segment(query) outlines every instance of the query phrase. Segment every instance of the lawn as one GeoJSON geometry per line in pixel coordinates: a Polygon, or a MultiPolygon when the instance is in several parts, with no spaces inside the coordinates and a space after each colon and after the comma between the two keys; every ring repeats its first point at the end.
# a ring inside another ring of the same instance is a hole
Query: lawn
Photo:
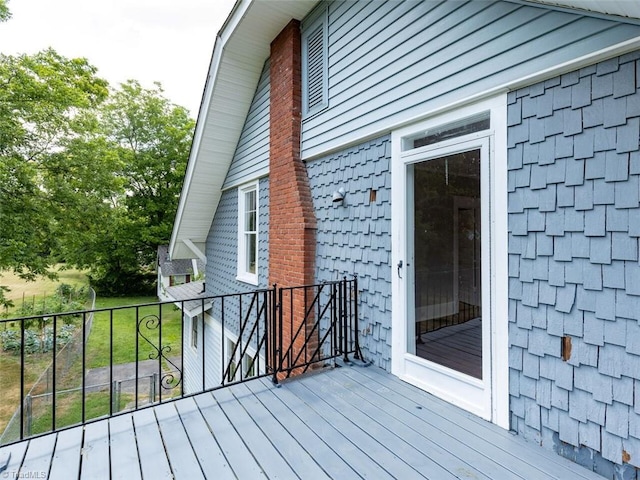
{"type": "Polygon", "coordinates": [[[141,307],[130,306],[148,304],[158,300],[153,297],[121,297],[115,298],[98,299],[96,308],[112,308],[117,310],[103,312],[99,312],[95,314],[87,348],[87,368],[95,368],[109,365],[112,354],[114,364],[128,363],[136,360],[136,345],[137,347],[137,359],[141,361],[156,358],[160,331],[162,335],[163,354],[167,357],[181,356],[182,336],[181,312],[172,304],[157,305],[141,307]],[[140,332],[149,341],[135,333],[140,323],[140,332]],[[126,305],[130,305],[125,308],[118,308],[126,305]]]}
{"type": "MultiPolygon", "coordinates": [[[[85,370],[109,366],[112,357],[114,365],[140,360],[157,359],[161,330],[163,358],[181,357],[182,331],[181,312],[171,304],[144,306],[139,305],[156,302],[155,297],[97,298],[96,309],[110,308],[114,310],[95,313],[86,347],[85,358],[85,370]],[[148,340],[137,334],[138,330],[148,340]]],[[[20,356],[0,351],[0,374],[3,384],[3,393],[0,403],[0,435],[20,401],[20,356]]],[[[56,426],[75,424],[81,417],[82,403],[80,394],[58,394],[56,406],[56,426]]],[[[25,391],[29,391],[34,382],[52,361],[52,353],[26,355],[25,391]]],[[[77,388],[82,384],[82,355],[78,354],[63,376],[60,372],[56,382],[58,391],[77,388]]],[[[86,419],[93,418],[107,414],[109,410],[109,390],[104,392],[88,393],[85,400],[86,419]]],[[[51,425],[51,407],[38,407],[34,398],[32,433],[44,431],[51,425]]],[[[165,369],[173,368],[163,359],[162,364],[165,369]]],[[[122,400],[126,403],[128,398],[123,394],[122,400]]]]}
{"type": "Polygon", "coordinates": [[[10,291],[4,295],[15,303],[15,307],[21,306],[23,302],[36,302],[41,301],[46,296],[52,295],[61,284],[65,283],[77,287],[88,286],[88,277],[81,271],[74,269],[63,270],[61,264],[52,270],[57,273],[58,279],[52,280],[41,277],[32,282],[23,280],[17,275],[11,272],[4,271],[0,273],[0,285],[9,287],[10,291]]]}

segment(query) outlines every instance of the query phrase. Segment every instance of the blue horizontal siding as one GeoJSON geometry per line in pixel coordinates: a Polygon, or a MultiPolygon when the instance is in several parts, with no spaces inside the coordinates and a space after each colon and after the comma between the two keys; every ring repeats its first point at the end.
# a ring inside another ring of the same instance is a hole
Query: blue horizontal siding
{"type": "Polygon", "coordinates": [[[268,59],[263,68],[259,82],[242,130],[230,167],[223,185],[223,189],[231,187],[266,174],[269,166],[269,140],[270,84],[269,77],[270,63],[268,59]]]}
{"type": "MultiPolygon", "coordinates": [[[[543,70],[640,35],[640,27],[547,8],[503,1],[485,2],[470,1],[466,2],[432,1],[418,2],[333,2],[328,5],[329,89],[328,108],[303,120],[302,153],[304,158],[354,142],[363,137],[388,130],[392,125],[401,123],[435,108],[543,70]]],[[[554,98],[545,98],[547,113],[553,104],[554,98]]],[[[629,89],[627,84],[617,87],[621,93],[629,89]]]]}

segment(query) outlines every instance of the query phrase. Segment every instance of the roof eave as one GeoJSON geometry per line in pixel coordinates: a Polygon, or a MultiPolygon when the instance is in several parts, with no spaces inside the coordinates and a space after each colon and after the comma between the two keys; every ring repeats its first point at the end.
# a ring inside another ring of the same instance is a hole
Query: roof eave
{"type": "Polygon", "coordinates": [[[222,193],[222,186],[230,164],[265,61],[269,57],[270,43],[292,18],[303,18],[313,7],[318,0],[273,0],[268,2],[253,0],[238,0],[217,36],[196,128],[170,243],[169,254],[172,259],[188,258],[205,251],[206,239],[222,193]],[[201,252],[194,252],[194,247],[201,252]]]}

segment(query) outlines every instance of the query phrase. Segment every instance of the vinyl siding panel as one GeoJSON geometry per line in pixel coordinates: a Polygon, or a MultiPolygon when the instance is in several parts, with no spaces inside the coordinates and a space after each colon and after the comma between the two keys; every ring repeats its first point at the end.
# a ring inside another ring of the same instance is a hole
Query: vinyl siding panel
{"type": "Polygon", "coordinates": [[[257,88],[248,113],[227,176],[223,185],[223,190],[268,173],[269,153],[269,113],[270,91],[269,72],[270,64],[268,59],[263,68],[257,88]]]}
{"type": "Polygon", "coordinates": [[[640,27],[547,8],[503,1],[487,2],[469,1],[375,2],[333,2],[328,5],[328,86],[329,96],[327,109],[303,119],[302,154],[305,158],[390,130],[392,126],[408,121],[433,109],[527,76],[640,35],[640,27]]]}

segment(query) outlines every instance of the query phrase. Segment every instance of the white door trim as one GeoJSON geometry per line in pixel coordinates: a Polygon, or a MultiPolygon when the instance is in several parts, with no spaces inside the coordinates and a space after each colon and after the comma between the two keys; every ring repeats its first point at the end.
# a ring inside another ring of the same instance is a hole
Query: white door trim
{"type": "Polygon", "coordinates": [[[508,346],[507,193],[507,142],[506,93],[474,104],[453,109],[416,124],[392,132],[392,159],[391,166],[392,188],[392,290],[393,298],[392,321],[392,373],[399,377],[505,428],[509,428],[508,346]],[[401,261],[405,267],[407,262],[407,229],[406,210],[409,200],[406,185],[407,178],[406,165],[420,158],[428,157],[430,151],[469,141],[473,144],[483,137],[489,137],[489,159],[487,185],[489,193],[488,203],[490,214],[487,231],[489,238],[487,252],[483,251],[483,263],[487,258],[490,263],[486,279],[489,285],[487,292],[490,307],[491,325],[490,352],[491,362],[489,382],[483,382],[435,365],[407,352],[408,319],[410,314],[406,294],[407,268],[397,268],[401,261]],[[481,132],[412,150],[402,152],[402,139],[435,126],[445,124],[486,111],[490,111],[491,122],[489,132],[481,132]],[[485,388],[487,397],[477,402],[470,395],[479,388],[485,388]],[[456,380],[458,388],[453,397],[446,386],[449,380],[456,380]],[[424,368],[427,363],[429,368],[427,377],[424,368]]]}

